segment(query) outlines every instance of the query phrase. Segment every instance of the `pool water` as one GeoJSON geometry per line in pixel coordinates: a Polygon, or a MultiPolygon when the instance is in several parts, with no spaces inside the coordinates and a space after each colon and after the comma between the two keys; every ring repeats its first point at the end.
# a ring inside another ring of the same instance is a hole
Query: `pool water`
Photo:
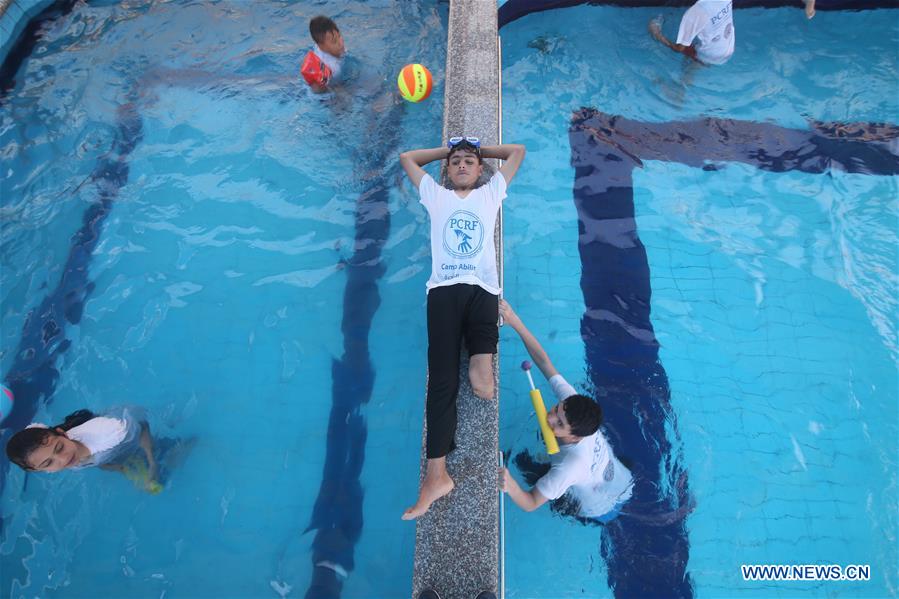
{"type": "Polygon", "coordinates": [[[82,3],[50,25],[22,70],[0,113],[0,140],[5,166],[2,206],[2,355],[4,377],[13,372],[27,316],[58,288],[84,215],[104,192],[114,196],[79,288],[85,299],[80,322],[62,324],[71,347],[56,358],[50,397],[40,397],[35,419],[52,425],[74,410],[135,403],[148,409],[154,435],[193,443],[156,497],[141,493],[123,478],[99,471],[27,476],[16,467],[4,471],[0,557],[4,594],[16,597],[214,597],[303,596],[313,582],[313,562],[330,561],[347,597],[396,596],[409,593],[415,528],[399,518],[417,491],[425,376],[424,286],[429,266],[427,216],[398,170],[398,152],[439,143],[446,30],[446,4],[383,1],[346,6],[342,3],[82,3]],[[298,77],[299,63],[310,46],[308,20],[321,13],[338,22],[350,51],[345,86],[323,96],[312,95],[298,77]],[[395,74],[410,61],[429,65],[436,89],[426,103],[407,105],[395,93],[395,74]],[[125,135],[134,145],[124,156],[127,178],[91,177],[125,135]],[[355,381],[369,377],[369,390],[343,387],[333,372],[355,381]],[[341,443],[344,426],[352,426],[348,451],[341,443]],[[136,114],[137,132],[126,126],[136,114]],[[343,409],[347,417],[330,422],[343,409]]]}
{"type": "MultiPolygon", "coordinates": [[[[679,551],[661,570],[685,571],[695,597],[895,596],[899,587],[896,568],[897,342],[897,177],[829,169],[826,173],[768,172],[744,163],[717,163],[705,170],[671,160],[646,160],[633,171],[633,201],[638,236],[646,250],[651,295],[651,320],[672,399],[665,421],[641,422],[645,440],[614,448],[619,456],[637,455],[661,436],[671,444],[657,474],[658,500],[684,508],[681,542],[662,546],[679,551]],[[748,582],[741,579],[740,564],[870,564],[870,582],[748,582]],[[688,479],[688,501],[677,503],[677,486],[688,479]]],[[[722,67],[698,67],[651,40],[646,25],[660,10],[584,6],[529,15],[502,28],[504,140],[528,145],[528,157],[510,192],[505,211],[505,295],[548,350],[557,368],[577,387],[600,396],[612,434],[639,417],[641,406],[617,405],[614,391],[595,389],[580,321],[586,314],[581,272],[603,268],[581,262],[570,131],[572,113],[584,107],[646,123],[684,122],[707,116],[807,130],[809,121],[897,123],[897,22],[888,11],[820,13],[810,22],[796,9],[736,11],[737,48],[731,61],[722,67]]],[[[506,500],[506,582],[508,597],[610,596],[609,577],[664,579],[665,572],[640,572],[609,561],[619,548],[627,558],[654,549],[626,546],[626,522],[618,529],[589,527],[545,509],[525,514],[506,500]]],[[[516,366],[527,356],[513,331],[501,335],[501,448],[541,455],[524,377],[516,366]]],[[[663,9],[665,35],[675,36],[682,9],[663,9]]]]}
{"type": "MultiPolygon", "coordinates": [[[[0,365],[5,376],[16,370],[28,314],[56,296],[67,265],[81,266],[82,318],[62,326],[70,347],[52,362],[59,379],[45,376],[35,419],[54,424],[75,409],[127,404],[146,406],[156,436],[192,442],[157,496],[142,494],[123,478],[95,470],[44,477],[6,469],[0,501],[2,589],[12,597],[242,597],[306,595],[323,560],[344,571],[342,597],[406,597],[410,587],[415,527],[398,519],[417,491],[426,360],[424,304],[429,261],[427,216],[397,168],[398,152],[439,142],[447,4],[379,1],[352,5],[168,2],[91,3],[50,24],[0,111],[0,146],[5,164],[0,235],[0,365]],[[309,46],[306,23],[316,13],[335,17],[350,48],[346,90],[313,97],[297,79],[299,62],[309,46]],[[436,90],[422,105],[397,102],[394,73],[409,61],[431,66],[436,90]],[[89,261],[72,262],[73,235],[102,194],[114,194],[89,261]],[[122,182],[107,170],[93,176],[126,137],[135,143],[123,153],[129,171],[122,182]]],[[[682,536],[670,570],[687,572],[695,596],[895,596],[897,589],[896,177],[830,170],[825,174],[761,171],[748,164],[723,163],[708,171],[668,160],[645,160],[633,173],[633,201],[652,291],[651,318],[671,398],[665,417],[644,422],[647,439],[667,442],[655,481],[682,536]],[[738,568],[742,563],[870,563],[870,582],[745,583],[738,568]]],[[[572,112],[586,106],[648,124],[713,117],[803,129],[809,121],[897,122],[897,25],[880,11],[821,13],[808,23],[798,10],[738,10],[736,56],[724,67],[696,69],[649,38],[645,25],[657,10],[580,7],[528,16],[502,29],[504,140],[527,144],[529,155],[511,188],[505,211],[505,293],[568,380],[604,401],[613,437],[629,407],[591,381],[597,364],[581,336],[585,304],[569,130],[572,112]]],[[[524,514],[506,500],[506,594],[519,597],[611,596],[608,578],[635,576],[624,562],[657,549],[620,543],[632,515],[603,530],[547,510],[524,514]]],[[[524,377],[516,367],[526,354],[513,332],[501,335],[501,448],[541,455],[524,377]]],[[[672,35],[681,10],[665,9],[665,33],[672,35]]],[[[616,453],[632,458],[644,448],[617,443],[616,453]]]]}

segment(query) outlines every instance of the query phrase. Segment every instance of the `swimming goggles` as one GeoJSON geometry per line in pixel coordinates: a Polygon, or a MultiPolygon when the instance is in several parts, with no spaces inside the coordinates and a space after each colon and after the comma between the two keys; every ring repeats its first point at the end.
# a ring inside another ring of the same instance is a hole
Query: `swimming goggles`
{"type": "Polygon", "coordinates": [[[464,142],[472,146],[477,149],[480,149],[480,141],[478,137],[467,136],[463,137],[452,137],[448,139],[447,146],[448,148],[452,148],[464,142]]]}

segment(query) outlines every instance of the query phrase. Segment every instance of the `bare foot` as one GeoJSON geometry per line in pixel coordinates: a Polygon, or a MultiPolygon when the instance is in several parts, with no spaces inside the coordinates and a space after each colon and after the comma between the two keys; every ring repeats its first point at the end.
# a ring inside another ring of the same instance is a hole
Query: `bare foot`
{"type": "Polygon", "coordinates": [[[427,512],[433,502],[451,492],[454,487],[454,482],[445,472],[440,475],[433,477],[426,477],[421,488],[419,498],[415,505],[407,509],[402,516],[402,520],[412,520],[417,518],[427,512]]]}
{"type": "Polygon", "coordinates": [[[815,0],[804,0],[805,8],[805,13],[808,19],[812,19],[816,14],[815,5],[815,0]]]}

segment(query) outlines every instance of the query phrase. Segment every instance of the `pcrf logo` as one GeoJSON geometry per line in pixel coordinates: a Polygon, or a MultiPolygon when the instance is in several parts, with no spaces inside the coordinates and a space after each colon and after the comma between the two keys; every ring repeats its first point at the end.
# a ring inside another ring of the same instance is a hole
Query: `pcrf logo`
{"type": "Polygon", "coordinates": [[[474,213],[462,210],[458,210],[450,215],[444,226],[443,233],[443,245],[446,252],[455,257],[469,257],[478,253],[482,248],[484,236],[484,227],[479,217],[474,213]]]}
{"type": "Polygon", "coordinates": [[[728,3],[719,13],[711,18],[711,24],[715,26],[718,22],[726,17],[730,11],[733,3],[728,3]]]}

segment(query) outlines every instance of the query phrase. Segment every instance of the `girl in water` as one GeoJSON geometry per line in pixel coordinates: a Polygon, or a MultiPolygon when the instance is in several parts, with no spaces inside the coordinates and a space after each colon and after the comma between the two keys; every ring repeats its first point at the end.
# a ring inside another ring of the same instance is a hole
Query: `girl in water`
{"type": "Polygon", "coordinates": [[[149,493],[157,493],[163,489],[158,480],[158,465],[153,453],[153,445],[149,427],[142,410],[131,407],[113,408],[102,415],[96,415],[88,410],[80,410],[71,414],[59,425],[51,427],[38,423],[31,424],[11,437],[6,447],[8,459],[27,471],[52,472],[97,466],[105,470],[119,471],[149,493]]]}

